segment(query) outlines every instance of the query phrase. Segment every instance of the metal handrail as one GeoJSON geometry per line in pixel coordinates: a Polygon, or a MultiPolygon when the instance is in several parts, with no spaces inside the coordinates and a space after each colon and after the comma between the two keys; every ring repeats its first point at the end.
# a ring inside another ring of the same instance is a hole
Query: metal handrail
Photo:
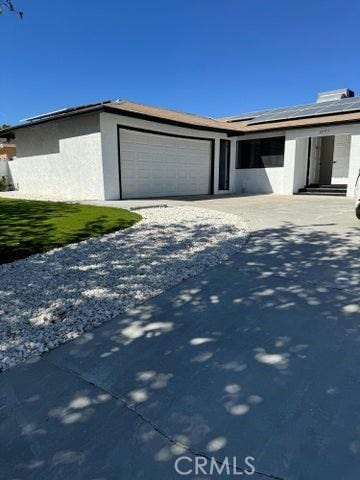
{"type": "Polygon", "coordinates": [[[360,177],[360,168],[359,171],[355,184],[354,194],[356,194],[356,188],[358,184],[360,177]]]}

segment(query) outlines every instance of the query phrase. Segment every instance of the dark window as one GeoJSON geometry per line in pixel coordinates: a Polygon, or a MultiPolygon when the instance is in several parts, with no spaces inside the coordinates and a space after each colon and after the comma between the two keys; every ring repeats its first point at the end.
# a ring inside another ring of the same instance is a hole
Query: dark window
{"type": "Polygon", "coordinates": [[[230,161],[230,140],[220,140],[220,145],[219,168],[219,190],[229,190],[229,183],[230,161]]]}
{"type": "Polygon", "coordinates": [[[236,168],[238,169],[259,168],[284,167],[284,159],[285,137],[274,137],[272,138],[268,138],[251,140],[237,141],[237,151],[236,168]]]}

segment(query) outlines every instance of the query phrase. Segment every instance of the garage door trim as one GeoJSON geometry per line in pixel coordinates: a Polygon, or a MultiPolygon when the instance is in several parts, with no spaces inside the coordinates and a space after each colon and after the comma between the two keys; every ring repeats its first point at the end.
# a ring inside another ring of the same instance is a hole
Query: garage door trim
{"type": "Polygon", "coordinates": [[[134,131],[142,133],[154,134],[155,135],[164,136],[194,140],[209,141],[211,149],[210,156],[210,195],[214,195],[214,171],[215,157],[214,159],[215,151],[215,141],[213,138],[201,137],[196,137],[188,135],[176,134],[178,133],[161,132],[154,130],[135,127],[121,125],[117,124],[117,138],[118,160],[119,185],[120,189],[120,200],[124,199],[123,198],[122,178],[121,171],[121,136],[120,129],[134,131]]]}

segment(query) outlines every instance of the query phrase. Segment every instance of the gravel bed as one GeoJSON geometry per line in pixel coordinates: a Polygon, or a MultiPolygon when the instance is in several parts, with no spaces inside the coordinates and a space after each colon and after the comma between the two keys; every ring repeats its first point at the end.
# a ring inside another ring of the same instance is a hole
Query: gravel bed
{"type": "Polygon", "coordinates": [[[26,258],[10,264],[0,265],[0,369],[5,370],[33,356],[43,353],[120,314],[129,308],[163,292],[187,278],[198,274],[205,269],[225,260],[241,248],[247,236],[246,228],[238,216],[194,207],[182,206],[139,210],[144,219],[131,228],[26,258]]]}

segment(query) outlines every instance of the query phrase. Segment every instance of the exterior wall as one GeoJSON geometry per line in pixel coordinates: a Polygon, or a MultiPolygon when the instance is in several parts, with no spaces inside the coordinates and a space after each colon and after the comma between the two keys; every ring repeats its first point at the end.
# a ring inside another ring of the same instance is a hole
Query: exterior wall
{"type": "Polygon", "coordinates": [[[286,132],[287,139],[299,138],[310,137],[318,137],[336,135],[351,135],[360,133],[360,123],[356,124],[352,123],[353,124],[349,124],[321,126],[309,128],[291,129],[286,132]]]}
{"type": "Polygon", "coordinates": [[[16,130],[17,157],[9,163],[10,171],[15,188],[26,194],[30,194],[36,196],[69,200],[104,199],[102,176],[101,147],[101,141],[99,113],[71,118],[58,120],[43,124],[16,130]]]}
{"type": "Polygon", "coordinates": [[[298,138],[288,139],[287,137],[285,144],[284,176],[283,187],[283,193],[290,195],[296,192],[305,185],[306,181],[308,144],[308,138],[298,138]]]}
{"type": "MultiPolygon", "coordinates": [[[[219,151],[221,138],[227,139],[227,134],[169,125],[146,120],[132,118],[130,117],[107,113],[100,113],[100,123],[102,146],[103,172],[104,186],[104,195],[106,200],[115,200],[120,198],[119,166],[118,161],[118,153],[117,126],[127,126],[135,128],[144,129],[160,132],[215,140],[215,149],[214,153],[215,157],[214,174],[214,194],[225,193],[218,190],[219,151]]],[[[234,147],[231,151],[230,188],[226,193],[234,192],[235,186],[234,176],[235,156],[234,147]]]]}
{"type": "Polygon", "coordinates": [[[239,140],[245,140],[285,136],[285,132],[270,132],[272,133],[250,134],[234,138],[234,147],[232,148],[233,156],[234,185],[233,190],[238,193],[275,193],[280,194],[284,193],[284,167],[265,168],[243,169],[235,169],[236,159],[236,142],[239,140]]]}
{"type": "Polygon", "coordinates": [[[274,193],[283,194],[283,189],[284,167],[276,167],[274,168],[265,168],[243,169],[236,170],[236,181],[235,190],[239,193],[274,193]]]}
{"type": "Polygon", "coordinates": [[[356,181],[360,171],[360,133],[352,135],[351,140],[350,150],[349,171],[349,178],[348,183],[347,196],[352,197],[355,195],[355,187],[356,181]]]}

